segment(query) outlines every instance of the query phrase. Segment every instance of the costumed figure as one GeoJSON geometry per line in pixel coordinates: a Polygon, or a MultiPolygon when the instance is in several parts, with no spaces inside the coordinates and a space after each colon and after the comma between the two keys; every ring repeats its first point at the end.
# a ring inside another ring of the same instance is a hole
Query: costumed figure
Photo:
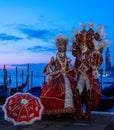
{"type": "Polygon", "coordinates": [[[57,53],[55,59],[53,56],[50,61],[47,65],[44,70],[44,73],[46,77],[46,81],[45,83],[42,91],[40,97],[41,100],[43,105],[44,105],[44,109],[43,114],[46,115],[51,115],[67,113],[73,113],[75,112],[74,99],[74,93],[76,85],[75,76],[76,75],[74,70],[71,64],[71,60],[66,56],[67,47],[68,39],[63,35],[61,34],[56,36],[55,41],[57,48],[57,53]]]}
{"type": "Polygon", "coordinates": [[[96,33],[93,29],[94,23],[90,22],[92,23],[88,23],[90,29],[86,30],[86,25],[84,24],[82,24],[82,29],[79,33],[79,30],[74,30],[75,36],[75,40],[72,41],[72,53],[76,58],[75,64],[75,68],[77,72],[77,81],[75,97],[76,104],[76,108],[75,117],[77,118],[81,118],[82,112],[82,105],[85,104],[86,108],[84,118],[89,119],[90,119],[90,114],[91,110],[98,106],[99,100],[99,96],[101,95],[100,90],[98,83],[98,70],[103,61],[102,53],[105,46],[106,48],[108,44],[109,46],[110,41],[109,40],[105,40],[104,42],[103,38],[107,35],[102,33],[104,28],[102,25],[97,26],[96,33]]]}

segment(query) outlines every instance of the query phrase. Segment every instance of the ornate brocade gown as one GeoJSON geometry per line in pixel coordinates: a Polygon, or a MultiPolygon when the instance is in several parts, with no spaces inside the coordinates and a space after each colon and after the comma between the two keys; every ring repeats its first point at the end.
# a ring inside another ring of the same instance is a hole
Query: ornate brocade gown
{"type": "Polygon", "coordinates": [[[59,61],[61,60],[56,59],[53,64],[53,65],[55,69],[55,73],[53,73],[51,74],[49,70],[53,68],[51,68],[49,63],[44,70],[44,72],[47,76],[48,74],[48,79],[45,83],[42,91],[41,94],[40,98],[43,105],[44,105],[44,109],[43,114],[47,115],[54,114],[71,113],[73,113],[75,111],[74,96],[74,91],[76,86],[76,82],[74,78],[75,78],[75,73],[74,69],[72,69],[69,63],[67,57],[64,62],[59,61]]]}

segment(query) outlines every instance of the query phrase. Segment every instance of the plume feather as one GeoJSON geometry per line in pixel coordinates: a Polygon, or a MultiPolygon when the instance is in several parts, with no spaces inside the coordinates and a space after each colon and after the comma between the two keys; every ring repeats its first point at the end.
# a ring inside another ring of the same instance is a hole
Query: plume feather
{"type": "Polygon", "coordinates": [[[100,38],[101,39],[103,39],[108,35],[105,33],[101,35],[100,38]]]}
{"type": "Polygon", "coordinates": [[[92,28],[95,26],[95,23],[91,22],[89,22],[88,25],[91,29],[92,28]]]}
{"type": "Polygon", "coordinates": [[[104,30],[104,26],[100,24],[99,26],[98,24],[97,31],[98,33],[102,33],[104,30]]]}
{"type": "Polygon", "coordinates": [[[76,36],[79,32],[80,33],[81,32],[77,29],[75,28],[74,27],[73,32],[76,36]]]}

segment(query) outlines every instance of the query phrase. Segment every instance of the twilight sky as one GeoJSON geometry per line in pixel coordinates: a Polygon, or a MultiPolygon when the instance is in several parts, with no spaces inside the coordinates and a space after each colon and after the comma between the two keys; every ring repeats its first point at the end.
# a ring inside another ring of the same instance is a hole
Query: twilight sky
{"type": "MultiPolygon", "coordinates": [[[[93,1],[89,0],[0,0],[0,65],[7,64],[12,64],[35,63],[44,63],[49,62],[51,56],[55,56],[56,52],[56,47],[54,41],[56,34],[60,34],[60,33],[64,34],[69,38],[75,35],[72,32],[73,28],[78,27],[80,23],[87,23],[91,21],[96,23],[94,24],[98,25],[101,24],[105,26],[106,27],[105,32],[107,35],[107,39],[111,40],[111,43],[109,47],[111,54],[112,65],[114,66],[114,50],[113,52],[114,46],[114,1],[112,0],[97,0],[93,1]]],[[[70,51],[67,55],[72,59],[72,63],[74,61],[74,57],[70,54],[72,53],[70,51]]],[[[104,56],[106,49],[104,49],[104,56]]]]}

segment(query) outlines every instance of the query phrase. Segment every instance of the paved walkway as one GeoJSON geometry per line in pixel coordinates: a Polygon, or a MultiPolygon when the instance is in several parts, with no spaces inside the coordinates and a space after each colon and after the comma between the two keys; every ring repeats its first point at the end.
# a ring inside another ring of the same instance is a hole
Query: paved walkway
{"type": "Polygon", "coordinates": [[[3,117],[4,115],[4,114],[1,109],[0,112],[0,129],[3,130],[114,130],[114,113],[98,112],[92,112],[91,115],[91,119],[89,120],[82,119],[78,120],[75,120],[70,117],[71,116],[57,117],[44,118],[44,116],[40,121],[36,121],[31,125],[14,126],[12,122],[5,121],[3,117]]]}

